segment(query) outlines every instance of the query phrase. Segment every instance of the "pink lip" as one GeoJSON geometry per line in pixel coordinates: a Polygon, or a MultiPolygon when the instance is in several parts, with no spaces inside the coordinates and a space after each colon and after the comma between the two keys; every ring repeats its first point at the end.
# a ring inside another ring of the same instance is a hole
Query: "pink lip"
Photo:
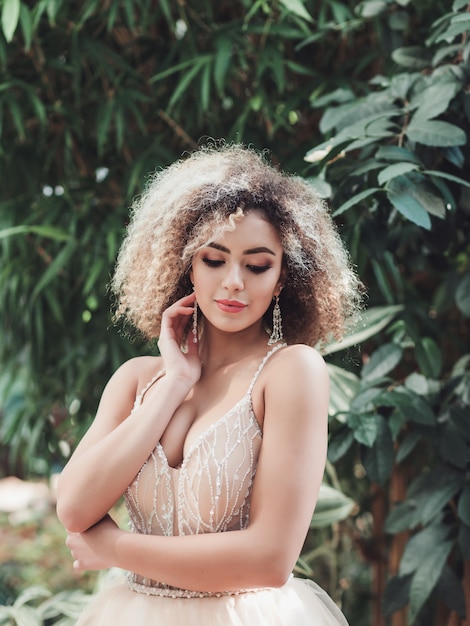
{"type": "Polygon", "coordinates": [[[232,313],[238,313],[245,309],[247,304],[234,300],[220,299],[222,300],[216,300],[217,305],[223,312],[232,313]]]}

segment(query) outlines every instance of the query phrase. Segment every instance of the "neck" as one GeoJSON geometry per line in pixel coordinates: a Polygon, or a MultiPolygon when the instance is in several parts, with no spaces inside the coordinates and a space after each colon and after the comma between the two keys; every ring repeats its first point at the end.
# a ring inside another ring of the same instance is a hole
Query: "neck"
{"type": "Polygon", "coordinates": [[[217,368],[232,364],[250,356],[254,356],[258,357],[266,353],[268,349],[268,336],[262,325],[250,328],[238,333],[222,333],[206,323],[203,336],[201,340],[200,355],[205,368],[217,368]]]}

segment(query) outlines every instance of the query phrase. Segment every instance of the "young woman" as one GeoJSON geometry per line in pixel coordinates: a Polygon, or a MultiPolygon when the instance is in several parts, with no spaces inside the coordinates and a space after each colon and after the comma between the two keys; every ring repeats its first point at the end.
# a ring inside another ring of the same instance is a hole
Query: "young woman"
{"type": "Polygon", "coordinates": [[[141,626],[343,626],[347,622],[331,599],[314,583],[292,577],[291,572],[301,551],[323,476],[326,454],[329,387],[326,365],[316,349],[333,337],[339,338],[358,306],[358,282],[326,208],[304,181],[278,172],[253,150],[237,145],[201,149],[156,175],[135,205],[111,286],[116,298],[116,318],[124,318],[146,337],[157,338],[160,356],[134,358],[120,367],[106,386],[94,421],[60,476],[57,513],[68,532],[67,542],[78,570],[118,567],[128,571],[126,581],[98,594],[79,620],[78,625],[141,626]],[[132,531],[120,530],[107,513],[124,493],[132,531]]]}

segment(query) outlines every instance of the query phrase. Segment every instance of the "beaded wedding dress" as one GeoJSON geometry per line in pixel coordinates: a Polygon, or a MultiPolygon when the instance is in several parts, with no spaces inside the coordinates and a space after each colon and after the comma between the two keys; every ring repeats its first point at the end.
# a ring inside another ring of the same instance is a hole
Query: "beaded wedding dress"
{"type": "MultiPolygon", "coordinates": [[[[133,532],[169,536],[240,530],[249,526],[250,494],[263,434],[253,412],[251,398],[254,385],[265,363],[280,345],[270,351],[262,361],[244,397],[230,410],[204,432],[188,451],[180,467],[174,468],[169,465],[162,447],[159,443],[124,494],[133,532]]],[[[329,596],[314,582],[291,577],[284,587],[219,593],[199,592],[176,588],[128,572],[126,580],[98,593],[79,619],[76,626],[347,626],[347,621],[329,596]]],[[[140,405],[147,390],[155,381],[156,376],[137,397],[134,409],[140,405]]]]}

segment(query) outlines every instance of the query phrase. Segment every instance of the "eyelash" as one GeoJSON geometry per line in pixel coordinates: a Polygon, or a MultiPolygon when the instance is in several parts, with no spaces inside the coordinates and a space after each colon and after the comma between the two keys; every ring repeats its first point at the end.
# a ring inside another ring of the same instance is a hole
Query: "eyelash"
{"type": "MultiPolygon", "coordinates": [[[[245,266],[254,274],[259,274],[263,273],[271,268],[270,264],[261,266],[255,265],[249,265],[245,266]]],[[[207,258],[202,258],[203,263],[207,265],[212,268],[217,268],[224,264],[224,260],[215,260],[207,258]]]]}

